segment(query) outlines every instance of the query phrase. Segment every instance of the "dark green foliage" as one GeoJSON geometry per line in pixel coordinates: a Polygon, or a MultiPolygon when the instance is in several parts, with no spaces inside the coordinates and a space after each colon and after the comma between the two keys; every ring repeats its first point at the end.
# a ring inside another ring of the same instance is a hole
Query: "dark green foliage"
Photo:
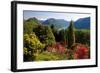
{"type": "Polygon", "coordinates": [[[76,43],[80,43],[85,44],[89,46],[90,46],[90,30],[84,30],[86,29],[82,30],[76,30],[75,33],[76,39],[76,43]]]}
{"type": "Polygon", "coordinates": [[[28,48],[25,47],[23,48],[24,52],[24,59],[22,59],[26,62],[29,61],[33,61],[35,58],[35,56],[30,52],[33,51],[28,48]]]}
{"type": "Polygon", "coordinates": [[[55,29],[54,25],[52,23],[51,28],[52,30],[55,29]]]}
{"type": "Polygon", "coordinates": [[[51,28],[57,42],[64,42],[62,43],[66,44],[66,33],[64,29],[58,31],[52,23],[51,28]]]}
{"type": "MultiPolygon", "coordinates": [[[[90,30],[86,29],[75,29],[74,33],[75,31],[75,43],[79,43],[88,45],[89,47],[90,45],[90,30]]],[[[66,29],[67,34],[66,32],[66,39],[68,36],[68,29],[66,29]]]]}
{"type": "Polygon", "coordinates": [[[70,26],[68,28],[68,33],[67,31],[68,37],[68,48],[71,48],[72,44],[73,46],[75,42],[75,37],[74,28],[74,24],[72,20],[70,23],[70,26]]]}
{"type": "Polygon", "coordinates": [[[50,27],[48,26],[38,25],[38,27],[33,29],[33,32],[35,32],[37,36],[38,36],[40,41],[45,44],[47,45],[51,45],[55,43],[55,38],[50,27]]]}
{"type": "Polygon", "coordinates": [[[56,41],[59,41],[60,37],[59,39],[59,32],[58,31],[52,23],[51,28],[53,33],[56,41]]]}
{"type": "Polygon", "coordinates": [[[37,26],[37,27],[33,29],[33,32],[35,32],[41,42],[43,42],[43,40],[47,37],[46,32],[46,30],[44,26],[40,25],[37,26]]]}
{"type": "Polygon", "coordinates": [[[64,42],[65,45],[66,43],[66,33],[64,29],[63,29],[59,31],[59,35],[60,39],[59,37],[60,41],[64,42]]]}

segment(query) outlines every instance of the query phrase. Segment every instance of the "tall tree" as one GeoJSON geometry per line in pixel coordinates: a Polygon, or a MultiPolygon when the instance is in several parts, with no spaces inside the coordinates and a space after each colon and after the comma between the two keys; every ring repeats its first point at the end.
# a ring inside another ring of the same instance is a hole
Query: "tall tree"
{"type": "Polygon", "coordinates": [[[51,28],[52,29],[54,29],[54,25],[52,23],[51,28]]]}
{"type": "Polygon", "coordinates": [[[60,41],[62,41],[65,46],[66,44],[66,34],[64,29],[63,29],[59,31],[59,33],[60,39],[59,37],[60,41]]]}
{"type": "Polygon", "coordinates": [[[71,46],[74,45],[75,41],[75,37],[74,26],[74,22],[72,21],[71,20],[70,25],[68,28],[68,48],[69,48],[73,47],[71,46]]]}
{"type": "Polygon", "coordinates": [[[51,28],[49,26],[45,26],[45,29],[47,37],[45,38],[44,43],[47,43],[45,44],[49,45],[55,44],[55,37],[53,33],[51,28]]]}
{"type": "Polygon", "coordinates": [[[43,26],[39,25],[38,27],[33,29],[33,33],[34,31],[38,37],[40,41],[41,42],[45,44],[47,45],[45,46],[50,45],[51,45],[55,43],[55,38],[51,28],[48,26],[43,26]]]}

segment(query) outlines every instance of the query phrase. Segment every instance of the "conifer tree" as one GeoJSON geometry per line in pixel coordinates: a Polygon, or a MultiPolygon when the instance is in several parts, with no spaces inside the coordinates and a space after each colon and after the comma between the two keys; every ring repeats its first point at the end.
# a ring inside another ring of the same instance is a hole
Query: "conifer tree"
{"type": "Polygon", "coordinates": [[[70,25],[68,28],[68,48],[69,48],[73,47],[71,46],[75,44],[75,37],[74,26],[74,22],[72,21],[71,20],[70,25]]]}

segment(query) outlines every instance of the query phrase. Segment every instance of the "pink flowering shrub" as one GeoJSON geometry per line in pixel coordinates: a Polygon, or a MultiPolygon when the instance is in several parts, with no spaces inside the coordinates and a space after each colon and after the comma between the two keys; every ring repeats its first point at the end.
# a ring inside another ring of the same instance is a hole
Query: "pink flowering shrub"
{"type": "Polygon", "coordinates": [[[73,47],[73,53],[74,59],[88,59],[89,57],[89,48],[86,46],[81,44],[77,44],[77,45],[73,47]]]}
{"type": "Polygon", "coordinates": [[[59,43],[57,43],[51,46],[49,46],[47,47],[47,51],[52,52],[62,53],[62,54],[66,52],[67,49],[61,44],[59,43]]]}

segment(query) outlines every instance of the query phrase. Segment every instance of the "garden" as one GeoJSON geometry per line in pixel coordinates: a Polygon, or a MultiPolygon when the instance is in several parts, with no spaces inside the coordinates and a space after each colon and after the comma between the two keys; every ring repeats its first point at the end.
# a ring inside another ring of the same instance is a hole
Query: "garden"
{"type": "Polygon", "coordinates": [[[74,25],[75,24],[74,21],[71,20],[69,23],[69,24],[68,28],[59,30],[54,26],[55,24],[48,25],[44,25],[40,22],[39,21],[39,20],[35,18],[31,18],[27,20],[24,20],[24,25],[23,23],[24,27],[23,40],[24,47],[23,45],[23,56],[24,56],[23,60],[24,62],[39,61],[47,61],[64,60],[72,60],[85,59],[89,59],[90,57],[90,29],[76,29],[74,25]]]}

